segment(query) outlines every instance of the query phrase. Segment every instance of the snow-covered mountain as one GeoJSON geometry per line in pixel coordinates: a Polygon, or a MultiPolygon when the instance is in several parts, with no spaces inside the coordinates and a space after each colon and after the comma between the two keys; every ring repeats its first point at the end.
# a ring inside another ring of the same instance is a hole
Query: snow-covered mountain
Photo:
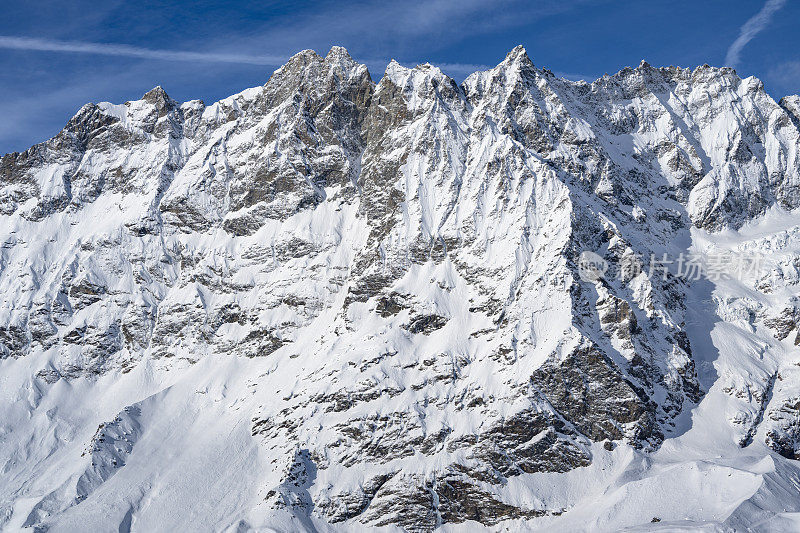
{"type": "Polygon", "coordinates": [[[800,528],[800,97],[788,97],[776,103],[755,78],[740,79],[731,68],[654,68],[645,63],[590,83],[563,80],[534,65],[520,46],[496,67],[470,76],[460,85],[428,63],[411,69],[392,62],[375,85],[366,69],[336,47],[325,57],[301,51],[261,86],[208,106],[198,100],[179,104],[157,86],[139,101],[85,105],[55,138],[0,160],[0,530],[17,531],[362,531],[366,526],[428,531],[481,528],[577,531],[622,529],[796,530],[800,528]],[[605,276],[585,276],[581,257],[591,251],[612,266],[605,276]],[[732,274],[736,257],[763,258],[763,264],[731,275],[712,275],[710,264],[732,274]],[[689,257],[705,266],[705,276],[680,272],[680,258],[689,257]],[[653,270],[654,259],[674,261],[667,270],[653,270]]]}

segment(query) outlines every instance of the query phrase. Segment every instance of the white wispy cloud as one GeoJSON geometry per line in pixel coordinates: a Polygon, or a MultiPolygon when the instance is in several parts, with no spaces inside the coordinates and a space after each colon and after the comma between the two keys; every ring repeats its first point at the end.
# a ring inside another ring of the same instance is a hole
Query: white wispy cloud
{"type": "Polygon", "coordinates": [[[729,48],[726,55],[725,64],[732,67],[737,66],[740,60],[740,55],[743,48],[759,33],[765,29],[774,13],[780,9],[785,5],[786,0],[768,0],[759,12],[748,20],[741,28],[739,35],[729,48]]]}
{"type": "Polygon", "coordinates": [[[7,49],[70,53],[80,53],[173,61],[230,63],[260,65],[279,65],[284,63],[289,57],[276,55],[255,55],[199,52],[172,50],[152,49],[122,44],[69,41],[24,37],[4,36],[0,35],[0,48],[7,49]]]}
{"type": "MultiPolygon", "coordinates": [[[[482,0],[413,0],[400,4],[381,4],[359,1],[353,3],[347,17],[341,17],[337,10],[327,9],[295,17],[287,16],[283,19],[242,33],[209,40],[205,43],[209,51],[158,49],[124,44],[5,35],[0,35],[0,49],[89,54],[169,61],[226,63],[277,66],[285,63],[291,56],[286,52],[314,47],[319,51],[331,44],[350,44],[355,57],[368,54],[372,57],[363,61],[371,66],[382,62],[385,67],[391,54],[401,54],[408,64],[419,53],[420,43],[424,42],[426,51],[461,39],[467,30],[473,35],[499,30],[567,10],[593,0],[542,0],[531,6],[521,0],[498,0],[497,5],[488,4],[482,0]],[[275,54],[250,54],[237,52],[244,49],[277,51],[275,54]]],[[[436,63],[443,69],[458,75],[480,70],[487,66],[456,63],[436,63]]]]}
{"type": "Polygon", "coordinates": [[[768,72],[768,77],[772,83],[776,84],[779,90],[785,94],[789,93],[796,94],[800,91],[800,61],[789,61],[777,65],[771,68],[768,72]]]}

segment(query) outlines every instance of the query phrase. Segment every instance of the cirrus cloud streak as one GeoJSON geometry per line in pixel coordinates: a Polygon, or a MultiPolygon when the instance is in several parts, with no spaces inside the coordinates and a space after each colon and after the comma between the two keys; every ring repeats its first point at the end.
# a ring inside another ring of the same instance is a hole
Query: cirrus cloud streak
{"type": "Polygon", "coordinates": [[[173,61],[206,62],[229,63],[260,65],[279,65],[284,63],[289,57],[274,55],[256,55],[217,53],[151,49],[123,44],[101,43],[69,41],[24,37],[4,36],[0,35],[0,48],[8,49],[49,52],[72,53],[80,53],[173,61]]]}

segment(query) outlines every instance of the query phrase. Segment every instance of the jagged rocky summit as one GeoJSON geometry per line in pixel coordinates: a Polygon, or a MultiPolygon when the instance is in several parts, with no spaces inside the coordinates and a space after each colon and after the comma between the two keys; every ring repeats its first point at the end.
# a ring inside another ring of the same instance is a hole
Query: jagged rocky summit
{"type": "Polygon", "coordinates": [[[757,78],[742,79],[730,68],[656,68],[644,63],[590,83],[567,81],[535,66],[519,46],[496,67],[458,83],[430,64],[409,68],[392,61],[378,83],[340,47],[322,57],[309,50],[298,53],[264,84],[212,104],[173,101],[160,86],[133,102],[86,104],[53,139],[0,160],[0,391],[0,528],[41,530],[343,530],[385,526],[416,532],[448,527],[612,530],[627,527],[797,527],[800,444],[800,101],[796,95],[775,103],[757,78]],[[764,268],[738,277],[717,279],[647,271],[652,258],[691,256],[710,261],[721,253],[763,255],[764,268]],[[635,265],[627,274],[584,279],[579,257],[589,250],[613,265],[635,265]]]}

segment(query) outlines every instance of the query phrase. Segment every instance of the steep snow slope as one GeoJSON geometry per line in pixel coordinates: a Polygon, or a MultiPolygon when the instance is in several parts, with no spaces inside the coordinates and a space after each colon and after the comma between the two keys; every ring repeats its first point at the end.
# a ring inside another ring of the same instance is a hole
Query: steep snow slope
{"type": "Polygon", "coordinates": [[[460,86],[429,64],[409,69],[392,62],[378,83],[342,49],[335,48],[324,58],[309,50],[296,55],[265,84],[208,106],[198,101],[178,104],[157,87],[137,102],[88,104],[53,139],[0,161],[0,394],[0,526],[6,529],[73,530],[358,530],[366,525],[421,531],[485,526],[542,529],[762,528],[795,530],[800,520],[800,330],[800,170],[797,96],[774,102],[755,78],[741,79],[729,68],[629,68],[591,83],[566,81],[535,67],[519,47],[494,69],[473,74],[460,86]],[[733,272],[732,257],[765,257],[762,267],[733,276],[686,276],[675,270],[650,272],[651,258],[691,257],[733,272]],[[583,252],[594,252],[613,266],[604,278],[585,277],[579,261],[583,252]]]}

